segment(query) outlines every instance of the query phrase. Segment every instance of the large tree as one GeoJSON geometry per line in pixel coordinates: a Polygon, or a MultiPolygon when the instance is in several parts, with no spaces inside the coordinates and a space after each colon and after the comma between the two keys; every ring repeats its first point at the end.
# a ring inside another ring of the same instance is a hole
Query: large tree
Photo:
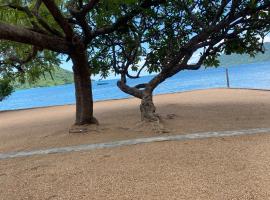
{"type": "MultiPolygon", "coordinates": [[[[90,78],[91,74],[100,72],[100,63],[94,62],[100,51],[99,42],[105,37],[111,34],[124,29],[130,20],[137,15],[145,12],[149,9],[164,2],[164,0],[128,0],[123,2],[118,0],[69,0],[67,1],[61,0],[0,0],[0,77],[2,80],[0,89],[4,88],[1,93],[2,97],[12,91],[9,84],[14,77],[27,75],[36,78],[45,71],[51,70],[50,65],[59,64],[59,59],[61,55],[65,55],[72,60],[76,95],[76,125],[98,123],[93,114],[93,103],[91,83],[90,78]]],[[[106,74],[106,69],[102,71],[106,74]]]]}
{"type": "Polygon", "coordinates": [[[263,39],[270,30],[270,0],[217,0],[213,1],[205,0],[170,0],[147,13],[147,15],[141,14],[133,20],[125,34],[108,36],[106,44],[110,43],[111,61],[113,67],[116,73],[120,74],[121,78],[118,82],[118,87],[124,92],[140,99],[141,99],[140,111],[143,121],[160,121],[153,102],[153,92],[156,87],[168,78],[183,70],[196,70],[203,66],[219,66],[218,56],[222,53],[228,54],[235,53],[241,54],[247,53],[253,56],[258,52],[263,50],[263,39]],[[128,78],[139,78],[140,74],[144,70],[156,73],[149,82],[143,83],[136,85],[129,85],[128,78]],[[193,58],[199,54],[198,59],[193,58]]]}

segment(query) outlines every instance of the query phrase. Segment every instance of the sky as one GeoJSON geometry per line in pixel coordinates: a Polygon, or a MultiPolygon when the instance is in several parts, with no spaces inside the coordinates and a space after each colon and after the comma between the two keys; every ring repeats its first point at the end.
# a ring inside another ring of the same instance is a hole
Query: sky
{"type": "MultiPolygon", "coordinates": [[[[70,71],[72,71],[72,62],[70,61],[66,62],[65,59],[67,58],[65,58],[60,66],[60,67],[70,71]]],[[[106,78],[107,80],[111,79],[115,79],[119,78],[119,76],[112,72],[112,74],[111,72],[107,78],[106,78]]],[[[195,53],[191,59],[191,63],[192,61],[193,60],[197,60],[200,53],[201,52],[195,52],[195,53]]],[[[91,78],[95,80],[99,80],[102,78],[98,75],[94,76],[91,78]]],[[[264,42],[270,42],[270,35],[268,35],[267,37],[266,35],[264,42]]],[[[144,71],[140,74],[143,76],[144,75],[149,75],[148,72],[144,71]]]]}

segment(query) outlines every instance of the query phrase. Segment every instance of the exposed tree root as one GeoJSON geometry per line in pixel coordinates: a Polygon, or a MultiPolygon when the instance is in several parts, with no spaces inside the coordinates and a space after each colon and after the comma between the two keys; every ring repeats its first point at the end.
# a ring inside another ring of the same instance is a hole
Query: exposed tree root
{"type": "Polygon", "coordinates": [[[161,134],[170,132],[169,130],[165,129],[163,124],[157,121],[142,121],[138,123],[137,123],[133,129],[134,130],[139,132],[143,132],[161,134]]]}
{"type": "Polygon", "coordinates": [[[167,120],[172,120],[176,118],[177,116],[174,114],[168,114],[164,116],[158,115],[156,112],[155,114],[155,118],[147,119],[144,118],[143,120],[139,122],[133,127],[131,129],[138,132],[150,133],[163,134],[172,132],[173,130],[166,128],[165,125],[167,120]]]}
{"type": "Polygon", "coordinates": [[[99,128],[98,124],[86,124],[84,125],[72,125],[70,129],[69,128],[69,133],[72,134],[76,134],[80,133],[82,134],[95,133],[99,133],[100,131],[99,132],[99,128]]]}
{"type": "Polygon", "coordinates": [[[168,133],[171,131],[167,129],[164,126],[164,124],[161,118],[161,116],[157,115],[158,116],[155,120],[151,119],[152,120],[146,119],[136,124],[132,129],[139,132],[153,133],[153,132],[157,134],[161,134],[168,133]]]}

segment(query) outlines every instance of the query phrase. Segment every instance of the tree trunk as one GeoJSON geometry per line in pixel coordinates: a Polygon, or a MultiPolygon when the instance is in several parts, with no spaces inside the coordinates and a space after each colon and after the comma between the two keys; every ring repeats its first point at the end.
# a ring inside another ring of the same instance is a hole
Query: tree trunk
{"type": "Polygon", "coordinates": [[[153,94],[154,87],[150,87],[150,85],[148,84],[143,84],[143,90],[138,89],[138,87],[131,87],[126,84],[126,81],[125,76],[122,76],[120,81],[117,82],[117,86],[124,92],[140,99],[141,99],[140,112],[141,110],[141,120],[145,122],[155,122],[160,120],[159,116],[156,112],[155,114],[156,109],[154,104],[153,101],[153,94]]]}
{"type": "Polygon", "coordinates": [[[141,113],[141,120],[144,121],[151,122],[155,121],[159,121],[159,117],[157,113],[155,112],[156,110],[155,106],[153,102],[153,98],[152,91],[147,91],[146,89],[143,93],[143,95],[141,101],[140,109],[141,113]]]}
{"type": "Polygon", "coordinates": [[[76,120],[75,124],[77,125],[90,124],[98,124],[98,121],[94,118],[93,113],[93,102],[92,89],[90,75],[90,71],[88,63],[87,56],[86,52],[84,50],[78,51],[79,50],[72,52],[71,57],[73,62],[74,82],[75,86],[76,106],[76,120]]]}

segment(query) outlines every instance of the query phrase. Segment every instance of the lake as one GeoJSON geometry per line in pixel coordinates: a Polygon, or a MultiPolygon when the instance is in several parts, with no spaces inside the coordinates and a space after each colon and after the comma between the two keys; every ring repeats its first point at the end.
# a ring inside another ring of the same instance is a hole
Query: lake
{"type": "MultiPolygon", "coordinates": [[[[51,87],[35,88],[17,91],[5,100],[0,103],[0,110],[12,110],[38,107],[53,106],[58,105],[73,104],[75,103],[74,88],[74,84],[64,85],[51,87]]],[[[183,71],[165,81],[164,83],[160,84],[154,93],[159,94],[170,93],[200,89],[226,87],[225,67],[220,67],[218,68],[208,68],[195,71],[183,71]]],[[[270,89],[270,62],[265,62],[263,63],[247,64],[231,67],[229,69],[230,85],[234,88],[270,89]]],[[[101,82],[104,84],[99,84],[98,80],[93,82],[93,89],[94,101],[126,98],[130,96],[119,90],[116,85],[117,79],[113,80],[105,80],[101,82]]],[[[127,80],[131,85],[135,85],[139,83],[144,83],[151,79],[152,76],[144,76],[139,79],[127,80]]]]}

